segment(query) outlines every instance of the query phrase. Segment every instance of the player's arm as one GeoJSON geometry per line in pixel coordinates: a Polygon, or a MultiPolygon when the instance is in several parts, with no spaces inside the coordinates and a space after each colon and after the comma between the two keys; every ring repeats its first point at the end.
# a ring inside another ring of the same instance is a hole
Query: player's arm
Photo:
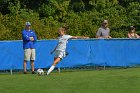
{"type": "Polygon", "coordinates": [[[33,36],[34,37],[30,37],[31,41],[37,41],[37,37],[34,31],[33,36]]]}
{"type": "Polygon", "coordinates": [[[23,31],[22,34],[22,39],[28,41],[30,41],[31,40],[29,36],[23,31]]]}
{"type": "Polygon", "coordinates": [[[31,37],[30,38],[31,41],[37,41],[37,37],[35,33],[36,32],[33,32],[33,36],[31,37]]]}
{"type": "Polygon", "coordinates": [[[108,38],[113,38],[110,36],[108,36],[108,38]]]}
{"type": "Polygon", "coordinates": [[[89,39],[89,37],[81,36],[72,36],[71,39],[89,39]]]}
{"type": "Polygon", "coordinates": [[[137,33],[136,36],[138,38],[140,38],[140,37],[137,33]]]}
{"type": "Polygon", "coordinates": [[[96,36],[96,38],[104,38],[101,36],[96,36]]]}
{"type": "Polygon", "coordinates": [[[103,38],[113,38],[110,36],[106,36],[103,38]]]}
{"type": "Polygon", "coordinates": [[[128,32],[128,38],[131,38],[131,36],[128,32]]]}
{"type": "Polygon", "coordinates": [[[49,53],[52,54],[53,54],[56,49],[56,47],[49,53]]]}
{"type": "MultiPolygon", "coordinates": [[[[112,38],[110,35],[110,34],[109,32],[108,38],[112,38]]],[[[110,28],[109,31],[110,33],[110,28]]]]}
{"type": "Polygon", "coordinates": [[[53,54],[56,49],[58,45],[58,43],[55,48],[49,53],[52,54],[53,54]]]}

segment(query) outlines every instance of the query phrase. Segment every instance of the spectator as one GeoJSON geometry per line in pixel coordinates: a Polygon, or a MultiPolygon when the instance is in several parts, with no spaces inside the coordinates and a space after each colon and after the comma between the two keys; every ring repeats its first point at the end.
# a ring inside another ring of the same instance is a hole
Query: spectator
{"type": "Polygon", "coordinates": [[[104,20],[102,23],[102,25],[98,30],[96,34],[96,38],[112,38],[110,35],[110,29],[108,27],[108,20],[104,20]]]}
{"type": "Polygon", "coordinates": [[[25,28],[22,32],[23,45],[24,53],[24,61],[23,65],[24,69],[24,73],[25,75],[27,73],[26,69],[27,61],[30,61],[31,65],[32,74],[35,74],[34,69],[34,64],[36,52],[35,51],[35,41],[37,41],[37,39],[36,35],[34,31],[30,29],[31,27],[31,26],[30,22],[26,22],[26,24],[25,28]]]}
{"type": "Polygon", "coordinates": [[[130,29],[128,33],[128,38],[139,38],[140,37],[135,31],[135,27],[134,26],[130,26],[130,29]]]}

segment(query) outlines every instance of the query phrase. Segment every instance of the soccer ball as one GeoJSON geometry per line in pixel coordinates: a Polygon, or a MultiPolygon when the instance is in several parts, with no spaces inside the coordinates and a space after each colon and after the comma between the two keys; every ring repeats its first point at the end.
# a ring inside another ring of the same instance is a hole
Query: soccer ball
{"type": "Polygon", "coordinates": [[[38,75],[44,75],[44,73],[43,69],[38,69],[37,72],[38,75]]]}

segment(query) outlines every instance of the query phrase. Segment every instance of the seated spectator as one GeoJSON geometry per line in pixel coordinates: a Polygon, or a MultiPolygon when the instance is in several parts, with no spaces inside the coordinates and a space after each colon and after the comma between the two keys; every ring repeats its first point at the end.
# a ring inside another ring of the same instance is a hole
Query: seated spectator
{"type": "Polygon", "coordinates": [[[110,29],[108,27],[108,20],[104,20],[102,23],[101,27],[99,28],[96,34],[96,38],[112,38],[110,35],[110,29]]]}
{"type": "Polygon", "coordinates": [[[140,38],[140,37],[135,31],[135,27],[134,26],[130,26],[130,29],[128,33],[128,38],[140,38]]]}

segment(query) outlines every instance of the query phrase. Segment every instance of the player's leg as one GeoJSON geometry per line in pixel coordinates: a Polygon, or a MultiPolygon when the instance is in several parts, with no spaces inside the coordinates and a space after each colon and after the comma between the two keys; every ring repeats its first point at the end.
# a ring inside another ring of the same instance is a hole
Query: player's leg
{"type": "Polygon", "coordinates": [[[49,70],[48,69],[47,75],[48,75],[53,71],[55,67],[61,60],[61,58],[57,57],[59,58],[55,58],[53,63],[49,70]]]}
{"type": "Polygon", "coordinates": [[[34,62],[36,55],[35,49],[31,49],[31,59],[30,63],[32,72],[32,74],[35,74],[34,69],[34,62]]]}
{"type": "Polygon", "coordinates": [[[31,60],[30,64],[31,66],[32,74],[35,74],[34,69],[34,60],[31,60]]]}
{"type": "Polygon", "coordinates": [[[54,61],[52,65],[48,71],[47,74],[48,75],[52,72],[55,67],[61,60],[61,58],[62,60],[64,56],[65,58],[65,52],[63,51],[55,51],[55,56],[54,61]]]}
{"type": "Polygon", "coordinates": [[[31,60],[30,59],[30,55],[31,53],[30,49],[24,49],[24,63],[23,61],[24,74],[28,73],[27,72],[27,69],[26,71],[27,68],[26,69],[27,66],[27,61],[31,60]]]}
{"type": "Polygon", "coordinates": [[[23,63],[24,70],[24,74],[28,73],[27,72],[26,69],[27,61],[25,59],[23,63]]]}

